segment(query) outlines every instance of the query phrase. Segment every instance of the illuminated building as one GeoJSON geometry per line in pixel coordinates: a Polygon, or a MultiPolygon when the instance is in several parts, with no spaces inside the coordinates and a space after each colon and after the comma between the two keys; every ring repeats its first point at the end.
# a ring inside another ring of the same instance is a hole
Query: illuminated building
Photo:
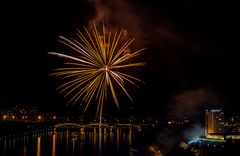
{"type": "Polygon", "coordinates": [[[240,134],[240,116],[232,116],[226,121],[225,125],[226,123],[225,128],[225,133],[228,132],[226,133],[233,134],[240,134]]]}
{"type": "Polygon", "coordinates": [[[219,109],[212,109],[210,110],[206,110],[205,115],[205,136],[206,136],[213,134],[224,134],[224,112],[219,109]]]}

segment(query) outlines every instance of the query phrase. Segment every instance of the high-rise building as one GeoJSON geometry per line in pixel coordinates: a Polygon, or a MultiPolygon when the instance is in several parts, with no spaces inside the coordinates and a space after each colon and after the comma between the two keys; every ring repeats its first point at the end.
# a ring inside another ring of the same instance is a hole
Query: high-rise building
{"type": "Polygon", "coordinates": [[[220,109],[213,109],[209,110],[207,109],[205,113],[205,136],[207,136],[209,134],[224,134],[224,112],[220,109]]]}

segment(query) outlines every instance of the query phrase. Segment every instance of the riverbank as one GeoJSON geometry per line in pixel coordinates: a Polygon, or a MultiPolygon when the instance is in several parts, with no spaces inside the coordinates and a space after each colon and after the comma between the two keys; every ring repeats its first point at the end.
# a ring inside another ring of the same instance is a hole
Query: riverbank
{"type": "Polygon", "coordinates": [[[0,124],[0,140],[5,139],[13,138],[15,137],[22,136],[26,136],[31,135],[35,133],[39,133],[45,131],[53,129],[55,123],[51,122],[34,122],[16,121],[1,121],[0,124]]]}

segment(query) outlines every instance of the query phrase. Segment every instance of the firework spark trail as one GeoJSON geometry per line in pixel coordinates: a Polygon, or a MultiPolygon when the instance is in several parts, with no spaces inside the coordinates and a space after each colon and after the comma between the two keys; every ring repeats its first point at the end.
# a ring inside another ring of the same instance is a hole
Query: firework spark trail
{"type": "Polygon", "coordinates": [[[97,30],[96,24],[93,24],[93,28],[90,32],[85,26],[84,29],[84,33],[78,30],[76,31],[77,38],[66,38],[60,35],[60,42],[76,52],[77,52],[75,56],[69,55],[63,53],[55,52],[48,52],[48,54],[64,58],[70,61],[65,63],[66,67],[56,69],[51,75],[60,76],[64,79],[71,79],[57,88],[61,92],[59,93],[65,92],[65,97],[70,96],[69,103],[75,104],[79,100],[83,102],[85,105],[84,113],[86,111],[90,103],[95,99],[97,102],[97,114],[100,114],[100,120],[101,118],[102,110],[104,102],[107,98],[108,92],[109,90],[117,107],[119,108],[119,104],[116,91],[116,86],[120,87],[123,92],[132,100],[126,88],[125,83],[126,82],[136,85],[135,81],[143,82],[141,80],[135,77],[121,71],[121,69],[126,69],[145,65],[144,62],[134,62],[134,58],[140,55],[144,49],[139,50],[128,54],[124,54],[124,53],[134,41],[136,39],[129,39],[124,42],[120,44],[120,41],[123,34],[123,30],[118,31],[117,29],[112,32],[111,30],[107,30],[103,24],[101,32],[97,30]],[[73,92],[77,92],[74,95],[73,92]]]}

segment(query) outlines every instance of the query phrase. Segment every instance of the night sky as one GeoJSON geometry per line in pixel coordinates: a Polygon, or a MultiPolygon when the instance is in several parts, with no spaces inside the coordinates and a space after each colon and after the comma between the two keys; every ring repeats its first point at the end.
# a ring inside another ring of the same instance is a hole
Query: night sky
{"type": "Polygon", "coordinates": [[[35,105],[47,110],[59,110],[66,109],[62,95],[57,95],[55,88],[57,82],[48,76],[57,59],[49,56],[46,52],[56,50],[59,45],[57,41],[58,36],[71,33],[75,28],[86,25],[92,20],[99,22],[104,21],[113,25],[126,28],[130,34],[137,35],[137,44],[147,48],[142,56],[146,64],[138,75],[147,83],[132,90],[134,103],[129,106],[122,104],[123,112],[136,112],[142,115],[163,115],[179,117],[197,117],[207,108],[222,108],[228,115],[239,114],[238,106],[240,102],[239,97],[239,56],[239,15],[237,5],[228,1],[214,2],[207,2],[200,0],[162,0],[158,1],[140,0],[118,0],[114,1],[108,0],[54,0],[22,1],[12,0],[0,5],[5,9],[1,11],[1,57],[0,66],[1,70],[0,85],[0,105],[35,105]]]}

